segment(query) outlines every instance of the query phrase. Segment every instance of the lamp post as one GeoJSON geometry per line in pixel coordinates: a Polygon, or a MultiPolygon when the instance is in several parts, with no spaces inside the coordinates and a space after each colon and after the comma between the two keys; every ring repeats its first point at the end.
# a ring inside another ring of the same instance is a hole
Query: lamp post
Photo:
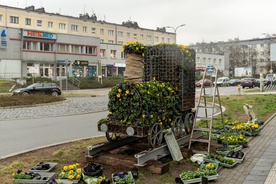
{"type": "Polygon", "coordinates": [[[177,29],[186,25],[187,24],[182,24],[180,25],[175,28],[171,26],[166,26],[166,28],[172,28],[174,30],[175,36],[175,44],[176,42],[177,38],[176,40],[176,35],[177,29]]]}

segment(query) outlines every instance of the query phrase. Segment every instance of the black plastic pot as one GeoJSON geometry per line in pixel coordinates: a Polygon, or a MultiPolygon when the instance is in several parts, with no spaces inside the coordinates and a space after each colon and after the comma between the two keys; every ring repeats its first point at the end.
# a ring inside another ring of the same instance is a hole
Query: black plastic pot
{"type": "Polygon", "coordinates": [[[84,167],[82,172],[83,172],[84,175],[91,176],[102,176],[103,172],[103,166],[99,164],[90,162],[91,163],[89,163],[84,167]]]}

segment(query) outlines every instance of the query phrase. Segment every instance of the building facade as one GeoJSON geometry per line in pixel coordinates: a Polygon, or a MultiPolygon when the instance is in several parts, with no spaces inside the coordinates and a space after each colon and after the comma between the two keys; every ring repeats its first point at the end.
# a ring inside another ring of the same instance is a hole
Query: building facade
{"type": "Polygon", "coordinates": [[[276,39],[275,37],[271,37],[267,38],[259,38],[247,40],[241,40],[237,39],[233,40],[229,40],[228,42],[206,43],[199,43],[189,46],[196,50],[197,54],[201,53],[202,54],[220,54],[229,53],[229,64],[228,62],[229,70],[229,77],[236,77],[235,69],[242,68],[249,68],[252,72],[250,75],[257,78],[259,77],[261,73],[264,74],[270,73],[271,70],[275,72],[276,68],[276,62],[270,60],[270,55],[271,51],[270,48],[271,44],[275,43],[276,39]]]}
{"type": "Polygon", "coordinates": [[[154,30],[139,27],[136,22],[128,21],[118,24],[111,23],[97,19],[95,15],[90,16],[85,14],[78,17],[66,16],[55,13],[47,13],[44,8],[35,9],[34,5],[24,9],[0,5],[0,32],[7,36],[1,36],[0,59],[0,75],[2,75],[14,77],[16,72],[16,77],[25,77],[29,75],[49,76],[54,77],[65,74],[67,69],[69,75],[78,77],[91,76],[96,76],[102,72],[103,76],[123,75],[125,64],[125,53],[122,52],[122,45],[130,41],[137,41],[147,45],[153,45],[161,43],[175,43],[176,37],[175,33],[166,32],[166,28],[158,28],[154,30]],[[99,63],[101,64],[101,72],[97,71],[99,69],[99,63]]]}

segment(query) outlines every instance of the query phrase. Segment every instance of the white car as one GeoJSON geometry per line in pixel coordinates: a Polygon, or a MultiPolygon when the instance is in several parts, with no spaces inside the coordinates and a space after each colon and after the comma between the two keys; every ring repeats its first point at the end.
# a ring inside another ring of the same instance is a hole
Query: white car
{"type": "MultiPolygon", "coordinates": [[[[218,78],[216,83],[218,87],[219,86],[229,86],[230,85],[229,82],[230,84],[230,79],[227,77],[221,77],[219,78],[218,78]]],[[[214,84],[215,86],[215,81],[214,84]]]]}

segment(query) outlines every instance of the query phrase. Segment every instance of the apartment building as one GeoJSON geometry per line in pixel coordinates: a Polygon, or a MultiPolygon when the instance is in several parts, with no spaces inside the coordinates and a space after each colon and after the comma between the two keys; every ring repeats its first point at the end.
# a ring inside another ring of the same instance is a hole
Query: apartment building
{"type": "Polygon", "coordinates": [[[227,60],[228,64],[225,65],[230,77],[236,77],[235,69],[240,68],[247,68],[249,67],[252,71],[252,77],[259,77],[260,73],[265,74],[270,73],[273,69],[276,70],[276,62],[270,60],[271,54],[275,51],[271,51],[271,45],[276,43],[276,37],[267,37],[265,38],[256,38],[248,40],[242,40],[236,39],[225,42],[198,43],[194,45],[190,45],[191,48],[195,49],[197,54],[205,54],[224,55],[225,53],[229,53],[229,60],[227,60]]]}
{"type": "Polygon", "coordinates": [[[158,28],[155,30],[139,27],[138,22],[127,21],[120,24],[111,23],[101,20],[97,20],[97,16],[85,14],[75,17],[46,12],[44,8],[37,9],[33,6],[22,8],[18,8],[0,5],[0,29],[1,33],[0,60],[0,76],[19,77],[25,77],[28,75],[35,75],[56,77],[65,74],[67,70],[70,76],[84,77],[89,76],[98,76],[98,63],[101,63],[102,73],[104,76],[123,75],[125,64],[125,53],[122,52],[122,45],[130,41],[137,41],[147,45],[153,45],[161,43],[175,43],[176,37],[175,33],[166,32],[166,28],[158,28]]]}

